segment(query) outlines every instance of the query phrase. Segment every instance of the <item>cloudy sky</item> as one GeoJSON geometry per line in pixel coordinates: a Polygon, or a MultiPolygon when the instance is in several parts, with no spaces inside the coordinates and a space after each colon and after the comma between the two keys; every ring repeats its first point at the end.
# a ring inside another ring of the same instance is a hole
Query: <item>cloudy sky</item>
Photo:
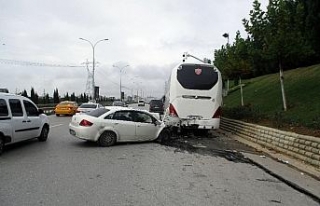
{"type": "MultiPolygon", "coordinates": [[[[95,58],[98,63],[95,72],[95,84],[100,87],[100,95],[119,97],[119,68],[129,65],[123,69],[122,78],[123,90],[127,95],[136,94],[138,89],[145,96],[150,96],[160,97],[163,93],[165,81],[168,77],[172,68],[182,60],[182,53],[187,52],[201,58],[206,57],[212,59],[214,50],[219,48],[228,41],[222,36],[225,32],[230,34],[230,42],[232,43],[237,30],[241,31],[242,36],[246,36],[242,23],[242,18],[248,18],[253,0],[108,0],[0,0],[0,88],[6,87],[12,92],[19,92],[26,89],[30,95],[31,86],[40,96],[45,92],[52,96],[54,88],[58,88],[60,95],[63,96],[66,92],[79,94],[85,92],[88,74],[84,62],[92,62],[92,48],[88,42],[78,39],[82,37],[94,43],[105,38],[110,40],[97,43],[95,50],[95,58]],[[67,67],[67,65],[74,65],[79,67],[67,67]]],[[[263,10],[268,0],[261,0],[263,10]]]]}

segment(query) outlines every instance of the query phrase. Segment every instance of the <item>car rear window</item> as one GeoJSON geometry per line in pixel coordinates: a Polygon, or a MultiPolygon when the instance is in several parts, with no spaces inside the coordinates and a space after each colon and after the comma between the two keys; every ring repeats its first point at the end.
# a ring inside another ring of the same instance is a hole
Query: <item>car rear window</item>
{"type": "Polygon", "coordinates": [[[185,88],[186,89],[205,90],[209,90],[217,83],[218,79],[218,74],[214,69],[212,66],[200,65],[192,64],[194,65],[181,65],[177,71],[177,79],[181,86],[185,88]]]}
{"type": "Polygon", "coordinates": [[[109,111],[111,110],[104,108],[98,108],[98,109],[91,111],[88,113],[86,114],[88,115],[96,117],[98,117],[104,114],[109,111]]]}
{"type": "Polygon", "coordinates": [[[115,101],[114,103],[113,101],[113,106],[124,106],[124,102],[119,101],[115,101]]]}
{"type": "Polygon", "coordinates": [[[57,105],[60,106],[70,106],[68,105],[73,106],[77,106],[77,103],[73,102],[61,102],[57,105]]]}
{"type": "Polygon", "coordinates": [[[154,105],[159,106],[163,105],[163,102],[160,100],[151,100],[150,103],[150,105],[154,105]]]}
{"type": "Polygon", "coordinates": [[[94,108],[98,107],[94,104],[83,104],[79,106],[81,107],[79,108],[94,108]]]}

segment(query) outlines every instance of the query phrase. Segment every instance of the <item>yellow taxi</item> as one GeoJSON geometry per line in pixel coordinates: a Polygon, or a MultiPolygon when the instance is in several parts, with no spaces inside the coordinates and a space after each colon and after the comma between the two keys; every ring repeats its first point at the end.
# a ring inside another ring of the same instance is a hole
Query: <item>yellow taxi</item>
{"type": "Polygon", "coordinates": [[[57,105],[56,106],[54,111],[56,115],[56,116],[65,115],[74,115],[76,113],[78,106],[78,104],[76,102],[72,101],[63,101],[61,102],[57,105]]]}

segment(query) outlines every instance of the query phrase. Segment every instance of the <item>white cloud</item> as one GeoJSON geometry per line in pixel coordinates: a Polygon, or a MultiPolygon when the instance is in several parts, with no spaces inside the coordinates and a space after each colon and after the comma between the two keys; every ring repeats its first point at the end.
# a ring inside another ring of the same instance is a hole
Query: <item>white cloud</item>
{"type": "MultiPolygon", "coordinates": [[[[119,71],[111,65],[116,64],[130,64],[122,76],[124,91],[130,94],[137,90],[144,91],[144,95],[162,95],[165,81],[174,65],[181,61],[181,56],[183,52],[187,51],[200,57],[212,58],[214,49],[220,48],[227,41],[222,37],[222,33],[229,32],[231,42],[238,29],[244,34],[242,19],[248,17],[249,11],[252,7],[252,1],[227,0],[223,1],[213,0],[165,0],[159,1],[137,0],[74,0],[70,1],[58,0],[54,1],[36,0],[17,0],[13,1],[1,1],[0,25],[2,25],[0,32],[0,59],[19,60],[51,64],[80,65],[87,60],[92,61],[92,49],[88,42],[82,41],[79,37],[85,38],[93,42],[106,37],[110,40],[98,44],[95,48],[96,61],[101,62],[96,70],[95,83],[101,87],[100,91],[104,95],[119,97],[119,71]],[[132,82],[140,82],[139,85],[132,82]]],[[[45,67],[5,64],[1,62],[0,67],[0,87],[6,87],[13,92],[34,87],[39,94],[45,91],[52,95],[54,89],[58,87],[60,94],[75,92],[79,94],[85,91],[87,73],[86,68],[45,67]]],[[[263,0],[263,5],[266,5],[267,0],[263,0]]]]}

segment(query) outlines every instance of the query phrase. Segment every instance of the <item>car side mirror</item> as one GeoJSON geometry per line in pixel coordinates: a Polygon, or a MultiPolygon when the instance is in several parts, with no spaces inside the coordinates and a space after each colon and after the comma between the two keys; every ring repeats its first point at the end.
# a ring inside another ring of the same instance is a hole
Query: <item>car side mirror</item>
{"type": "Polygon", "coordinates": [[[160,126],[161,124],[162,123],[156,120],[155,123],[154,121],[155,126],[160,126]]]}

